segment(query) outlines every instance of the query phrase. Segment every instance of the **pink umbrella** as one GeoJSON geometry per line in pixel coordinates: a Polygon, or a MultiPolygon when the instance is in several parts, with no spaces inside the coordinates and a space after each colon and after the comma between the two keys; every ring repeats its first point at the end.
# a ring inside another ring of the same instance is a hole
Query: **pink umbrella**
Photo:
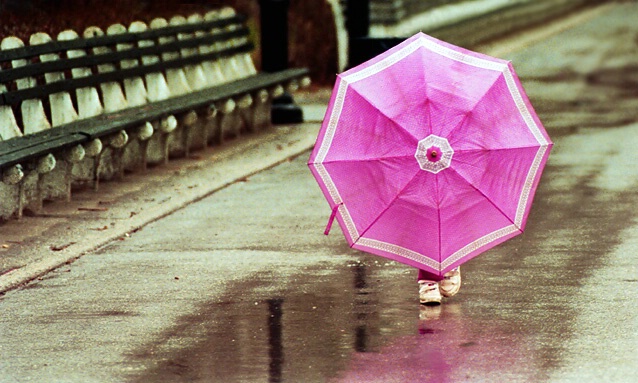
{"type": "Polygon", "coordinates": [[[523,232],[534,195],[551,148],[552,143],[531,105],[510,62],[467,50],[419,33],[380,55],[338,76],[321,130],[308,164],[333,211],[326,235],[335,216],[351,247],[398,261],[440,275],[498,244],[523,232]]]}

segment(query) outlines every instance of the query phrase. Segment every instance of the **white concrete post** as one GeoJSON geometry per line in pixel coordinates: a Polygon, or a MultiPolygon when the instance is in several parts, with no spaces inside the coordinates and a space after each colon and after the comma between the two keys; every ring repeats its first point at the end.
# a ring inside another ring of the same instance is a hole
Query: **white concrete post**
{"type": "MultiPolygon", "coordinates": [[[[37,99],[24,100],[21,105],[22,118],[23,122],[23,134],[25,135],[49,129],[51,126],[46,116],[41,100],[37,99]]],[[[10,49],[23,47],[24,43],[19,38],[11,36],[6,38],[2,42],[2,49],[10,49]]],[[[17,89],[26,89],[36,87],[37,83],[35,78],[30,77],[16,80],[17,89]]],[[[15,68],[21,67],[27,64],[27,60],[21,59],[12,61],[12,67],[15,68]]]]}
{"type": "MultiPolygon", "coordinates": [[[[104,109],[101,103],[97,89],[94,87],[84,87],[76,90],[76,94],[78,110],[78,118],[83,119],[102,114],[104,109]]],[[[92,75],[91,69],[87,67],[83,67],[79,68],[72,68],[71,73],[73,78],[84,78],[92,75]]],[[[79,36],[74,30],[67,30],[58,34],[57,39],[60,41],[67,41],[79,39],[79,36]]],[[[67,51],[67,58],[77,58],[86,56],[86,52],[81,49],[77,49],[67,51]]]]}
{"type": "MultiPolygon", "coordinates": [[[[231,57],[231,62],[237,73],[239,78],[247,77],[257,73],[253,60],[249,52],[242,53],[237,53],[231,57]]],[[[237,37],[230,40],[229,45],[232,47],[238,47],[248,42],[248,35],[243,37],[237,37]]],[[[224,7],[221,11],[221,18],[229,18],[236,15],[236,11],[230,7],[224,7]]],[[[224,30],[231,31],[238,29],[239,25],[230,25],[224,30]]]]}
{"type": "MultiPolygon", "coordinates": [[[[243,60],[240,58],[240,54],[235,53],[231,56],[227,56],[227,61],[230,66],[230,70],[234,79],[239,79],[248,76],[247,72],[248,68],[243,68],[242,64],[243,60]]],[[[220,10],[220,18],[225,19],[230,18],[236,16],[236,13],[234,9],[230,7],[225,7],[220,10]]],[[[228,40],[224,44],[224,49],[233,48],[237,46],[241,42],[241,38],[233,38],[228,40]]],[[[236,25],[229,25],[222,29],[225,32],[231,32],[236,29],[236,25]]]]}
{"type": "MultiPolygon", "coordinates": [[[[219,62],[220,69],[224,79],[224,82],[229,82],[237,79],[238,75],[235,71],[231,62],[230,58],[228,56],[215,60],[219,62]]],[[[205,16],[205,20],[210,21],[218,20],[223,19],[222,15],[220,11],[210,11],[205,16]]],[[[229,47],[228,43],[220,41],[212,44],[212,51],[217,52],[229,47]]],[[[221,28],[214,28],[210,31],[213,35],[222,33],[225,30],[221,28]]]]}
{"type": "MultiPolygon", "coordinates": [[[[219,60],[209,60],[202,63],[203,70],[208,80],[208,86],[214,86],[224,83],[226,80],[219,60]]],[[[214,44],[199,45],[199,51],[202,55],[214,52],[215,48],[214,44]]],[[[204,20],[206,21],[215,20],[218,16],[218,12],[212,11],[205,15],[204,20]]],[[[201,31],[196,33],[198,37],[208,33],[212,34],[212,31],[205,32],[201,31]]]]}
{"type": "MultiPolygon", "coordinates": [[[[61,92],[49,95],[49,99],[51,115],[51,125],[55,127],[61,125],[77,120],[78,115],[74,107],[69,92],[61,92]]],[[[34,46],[48,43],[52,41],[51,37],[47,33],[38,32],[30,36],[30,45],[34,46]]],[[[52,72],[50,73],[46,73],[44,77],[47,84],[64,80],[64,72],[52,72]]],[[[49,54],[40,55],[40,61],[43,62],[55,61],[59,60],[59,55],[54,53],[49,54]]]]}
{"type": "MultiPolygon", "coordinates": [[[[100,85],[102,93],[103,104],[105,112],[115,112],[126,108],[128,104],[125,98],[120,84],[116,82],[105,82],[100,85]]],[[[83,34],[84,38],[89,39],[95,37],[103,36],[104,32],[99,28],[94,26],[86,29],[83,34]]],[[[107,73],[115,70],[114,64],[102,64],[98,66],[98,73],[107,73]]],[[[93,53],[97,55],[111,52],[110,48],[103,46],[93,48],[93,53]]]]}
{"type": "MultiPolygon", "coordinates": [[[[171,94],[167,83],[163,74],[159,72],[145,74],[145,79],[148,99],[153,102],[163,100],[169,98],[171,94]]],[[[138,33],[146,31],[148,28],[146,24],[140,21],[134,21],[129,27],[129,32],[134,33],[138,33]]],[[[159,62],[159,58],[156,56],[143,56],[141,61],[143,65],[151,65],[159,62]]],[[[151,40],[143,40],[138,42],[138,46],[143,48],[144,47],[153,46],[154,42],[151,40]]]]}
{"type": "MultiPolygon", "coordinates": [[[[123,82],[126,99],[129,107],[141,106],[147,104],[147,91],[144,85],[142,78],[138,76],[124,79],[123,82]]],[[[121,24],[113,24],[107,30],[107,35],[117,35],[127,33],[127,28],[121,24]]],[[[121,61],[120,65],[122,69],[127,69],[139,66],[139,61],[136,59],[127,59],[121,61]]],[[[132,44],[125,43],[127,44],[117,44],[116,47],[117,51],[125,51],[133,48],[132,44]]]]}
{"type": "MultiPolygon", "coordinates": [[[[191,89],[196,90],[201,90],[208,86],[208,82],[200,64],[190,65],[185,66],[184,71],[186,78],[191,89]]],[[[193,16],[189,17],[188,22],[187,19],[181,16],[176,16],[171,18],[169,24],[172,26],[184,25],[194,20],[193,16]]],[[[190,57],[197,54],[197,48],[185,48],[180,51],[181,56],[184,58],[190,57]]],[[[194,38],[194,34],[178,33],[177,38],[182,41],[194,38]]],[[[199,21],[203,20],[200,15],[199,21]]]]}
{"type": "MultiPolygon", "coordinates": [[[[18,137],[23,135],[17,123],[12,107],[9,105],[2,105],[0,108],[0,141],[7,140],[11,138],[18,137]]],[[[12,38],[9,37],[4,39],[0,44],[0,49],[11,49],[4,46],[11,45],[10,39],[8,44],[5,43],[5,40],[12,38]]],[[[7,90],[5,84],[0,84],[0,93],[5,93],[7,90]]],[[[0,73],[2,70],[0,67],[0,73]]]]}
{"type": "MultiPolygon", "coordinates": [[[[165,69],[166,78],[171,95],[176,96],[186,94],[192,92],[187,80],[183,69],[179,68],[165,69]]],[[[167,20],[163,18],[157,18],[151,21],[150,26],[153,29],[160,29],[168,26],[167,20]]],[[[162,61],[168,61],[180,58],[179,52],[168,52],[162,54],[162,61]]],[[[176,40],[176,37],[167,36],[158,38],[158,44],[164,44],[172,42],[176,40]]]]}

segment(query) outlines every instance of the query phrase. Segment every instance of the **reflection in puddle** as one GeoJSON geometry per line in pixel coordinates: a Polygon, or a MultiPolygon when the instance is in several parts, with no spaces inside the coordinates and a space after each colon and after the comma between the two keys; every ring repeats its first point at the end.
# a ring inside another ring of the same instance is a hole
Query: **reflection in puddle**
{"type": "Polygon", "coordinates": [[[418,335],[418,305],[415,296],[393,302],[398,296],[403,296],[406,282],[412,287],[414,276],[405,272],[413,271],[396,264],[386,266],[376,263],[374,259],[363,257],[364,262],[356,262],[328,271],[319,267],[305,270],[304,275],[292,283],[264,275],[231,287],[225,297],[195,310],[197,314],[183,317],[173,328],[160,335],[156,344],[148,346],[132,357],[148,365],[146,373],[132,381],[145,382],[216,381],[233,382],[275,382],[324,381],[337,378],[340,371],[347,369],[350,359],[356,354],[374,354],[386,340],[395,336],[418,335]]]}
{"type": "Polygon", "coordinates": [[[357,352],[366,352],[368,348],[368,314],[366,308],[369,302],[369,294],[368,285],[366,281],[366,266],[362,263],[357,263],[351,267],[354,275],[354,290],[355,294],[354,307],[354,315],[356,323],[354,331],[355,338],[354,345],[354,350],[357,352]]]}
{"type": "Polygon", "coordinates": [[[269,382],[274,383],[282,382],[282,368],[284,360],[282,332],[282,309],[283,299],[269,299],[268,302],[269,315],[268,319],[269,339],[270,350],[269,351],[270,360],[269,367],[269,382]]]}

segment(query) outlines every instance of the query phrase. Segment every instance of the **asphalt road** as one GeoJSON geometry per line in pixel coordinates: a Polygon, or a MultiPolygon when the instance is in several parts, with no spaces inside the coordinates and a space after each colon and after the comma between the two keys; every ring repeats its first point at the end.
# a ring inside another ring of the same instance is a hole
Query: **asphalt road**
{"type": "MultiPolygon", "coordinates": [[[[465,264],[462,292],[435,308],[418,305],[414,269],[349,249],[337,228],[327,237],[322,234],[330,210],[306,167],[307,151],[268,170],[253,174],[105,245],[19,289],[0,296],[0,382],[467,382],[638,382],[638,276],[638,161],[638,47],[637,2],[622,2],[549,34],[528,40],[535,32],[522,36],[527,45],[501,43],[489,48],[512,61],[555,145],[535,199],[526,232],[465,264]]],[[[316,124],[307,124],[308,134],[316,134],[316,124]]]]}

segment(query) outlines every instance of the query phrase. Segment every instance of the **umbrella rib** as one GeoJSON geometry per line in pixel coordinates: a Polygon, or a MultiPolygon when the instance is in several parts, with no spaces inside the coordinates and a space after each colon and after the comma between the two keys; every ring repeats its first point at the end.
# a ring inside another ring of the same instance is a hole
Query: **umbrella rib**
{"type": "Polygon", "coordinates": [[[367,232],[385,213],[385,212],[389,210],[398,198],[403,192],[414,180],[419,174],[418,170],[415,174],[404,186],[388,204],[383,210],[359,235],[357,239],[353,241],[353,245],[357,243],[367,232]]]}
{"type": "Polygon", "coordinates": [[[448,136],[449,138],[453,134],[455,130],[459,129],[464,124],[478,104],[482,102],[487,96],[494,85],[503,75],[504,77],[504,72],[501,72],[499,76],[496,76],[493,82],[487,87],[485,91],[481,97],[476,100],[476,101],[465,115],[461,122],[449,131],[448,136]]]}
{"type": "Polygon", "coordinates": [[[465,149],[455,149],[454,152],[457,153],[461,153],[482,152],[502,151],[506,150],[527,149],[537,148],[535,149],[537,149],[544,146],[548,146],[550,145],[545,145],[537,144],[535,145],[514,146],[499,148],[487,148],[465,149]]]}
{"type": "Polygon", "coordinates": [[[357,159],[339,159],[317,162],[313,162],[312,164],[324,164],[341,163],[349,163],[370,162],[374,162],[395,159],[410,159],[414,158],[414,155],[402,155],[400,156],[374,157],[369,158],[357,159]]]}
{"type": "Polygon", "coordinates": [[[470,181],[455,169],[452,167],[449,168],[453,171],[460,177],[464,180],[473,188],[478,192],[493,206],[509,221],[514,225],[517,229],[522,231],[520,227],[496,204],[481,190],[477,187],[470,181]]]}
{"type": "Polygon", "coordinates": [[[440,195],[439,182],[439,176],[435,177],[436,187],[437,208],[438,226],[438,261],[441,266],[443,260],[442,257],[442,234],[441,215],[441,211],[440,207],[441,203],[440,195]]]}
{"type": "Polygon", "coordinates": [[[358,92],[357,93],[361,98],[382,115],[386,118],[393,124],[404,132],[406,133],[416,141],[418,142],[419,138],[415,136],[392,118],[389,116],[381,109],[376,105],[367,97],[363,94],[358,92]]]}

